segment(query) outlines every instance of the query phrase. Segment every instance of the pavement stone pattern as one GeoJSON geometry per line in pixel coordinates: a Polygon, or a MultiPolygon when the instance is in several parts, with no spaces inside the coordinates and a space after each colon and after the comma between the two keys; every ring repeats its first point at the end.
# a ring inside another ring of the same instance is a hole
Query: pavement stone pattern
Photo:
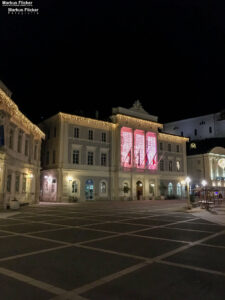
{"type": "Polygon", "coordinates": [[[222,300],[225,296],[225,226],[217,224],[203,219],[198,216],[183,212],[181,208],[185,203],[181,201],[131,201],[126,202],[96,202],[68,204],[43,204],[21,208],[20,213],[10,215],[6,218],[0,220],[0,283],[1,299],[8,300],[28,299],[33,300],[49,299],[54,300],[80,300],[84,299],[105,300],[134,300],[138,299],[167,300],[202,300],[222,300]]]}

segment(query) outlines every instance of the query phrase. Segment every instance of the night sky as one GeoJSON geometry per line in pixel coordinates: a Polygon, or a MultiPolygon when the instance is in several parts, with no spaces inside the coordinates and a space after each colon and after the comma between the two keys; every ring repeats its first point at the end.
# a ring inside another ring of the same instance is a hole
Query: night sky
{"type": "Polygon", "coordinates": [[[40,15],[7,15],[7,9],[1,7],[0,26],[0,78],[13,93],[12,98],[26,116],[36,123],[60,111],[94,117],[97,109],[100,119],[106,119],[111,113],[111,108],[117,106],[130,107],[136,99],[140,99],[144,107],[150,114],[158,115],[161,123],[199,115],[216,112],[225,108],[225,1],[183,0],[126,1],[103,1],[83,0],[63,1],[43,0],[34,2],[34,6],[39,7],[40,15]]]}

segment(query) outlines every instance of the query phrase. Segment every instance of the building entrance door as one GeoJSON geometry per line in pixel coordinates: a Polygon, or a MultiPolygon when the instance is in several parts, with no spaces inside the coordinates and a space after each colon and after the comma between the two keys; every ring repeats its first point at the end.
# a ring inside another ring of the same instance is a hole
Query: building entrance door
{"type": "Polygon", "coordinates": [[[137,181],[136,186],[137,200],[141,200],[143,195],[143,185],[141,181],[137,181]]]}
{"type": "Polygon", "coordinates": [[[94,180],[90,179],[86,181],[85,186],[85,196],[86,200],[93,200],[94,198],[94,186],[93,181],[94,180]]]}

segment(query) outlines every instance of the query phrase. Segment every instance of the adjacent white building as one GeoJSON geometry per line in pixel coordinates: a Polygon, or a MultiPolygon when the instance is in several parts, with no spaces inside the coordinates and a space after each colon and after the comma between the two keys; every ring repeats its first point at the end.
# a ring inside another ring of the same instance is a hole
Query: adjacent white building
{"type": "Polygon", "coordinates": [[[0,88],[0,208],[6,208],[10,205],[10,201],[16,199],[22,204],[29,203],[36,203],[39,201],[40,181],[40,158],[41,142],[44,137],[44,133],[21,113],[17,105],[12,100],[10,97],[11,95],[7,88],[1,83],[0,88]]]}
{"type": "Polygon", "coordinates": [[[187,138],[164,133],[162,133],[163,125],[158,122],[158,118],[147,113],[142,107],[138,100],[129,110],[121,107],[113,109],[112,122],[107,122],[64,113],[59,113],[41,123],[40,127],[46,134],[46,139],[43,146],[42,158],[41,187],[41,200],[46,201],[55,201],[60,202],[93,200],[148,199],[162,195],[182,197],[183,190],[181,184],[187,175],[186,146],[187,138]]]}
{"type": "Polygon", "coordinates": [[[213,138],[218,138],[225,137],[225,110],[217,113],[191,118],[181,120],[167,123],[164,124],[164,131],[168,133],[173,134],[189,137],[192,140],[199,140],[213,138]]]}

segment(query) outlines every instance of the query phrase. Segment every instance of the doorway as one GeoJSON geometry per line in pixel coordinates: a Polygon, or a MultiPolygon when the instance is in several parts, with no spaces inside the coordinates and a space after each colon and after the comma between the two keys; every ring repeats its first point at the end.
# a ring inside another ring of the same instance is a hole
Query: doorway
{"type": "Polygon", "coordinates": [[[94,186],[93,181],[92,179],[88,179],[85,184],[85,196],[86,200],[93,200],[94,198],[94,186]]]}
{"type": "Polygon", "coordinates": [[[143,185],[141,181],[137,181],[136,186],[136,188],[137,200],[141,200],[143,195],[143,185]]]}

